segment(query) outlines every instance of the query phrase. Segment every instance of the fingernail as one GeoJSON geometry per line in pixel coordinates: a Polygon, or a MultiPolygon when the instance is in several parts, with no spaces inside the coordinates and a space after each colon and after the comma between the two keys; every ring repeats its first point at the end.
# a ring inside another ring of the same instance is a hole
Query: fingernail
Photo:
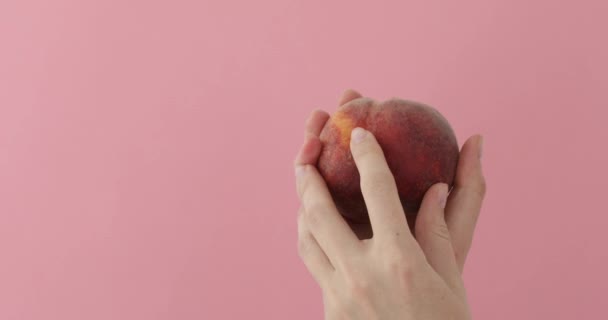
{"type": "Polygon", "coordinates": [[[478,145],[479,150],[478,151],[478,156],[480,160],[482,158],[483,150],[483,144],[484,140],[483,136],[480,136],[479,147],[478,145]]]}
{"type": "Polygon", "coordinates": [[[441,185],[439,188],[439,205],[442,207],[440,208],[445,208],[447,200],[448,190],[448,185],[444,183],[441,183],[441,185]]]}
{"type": "Polygon", "coordinates": [[[354,143],[359,143],[362,141],[363,141],[367,134],[367,131],[359,127],[358,127],[354,129],[353,129],[351,134],[351,138],[354,143]]]}
{"type": "Polygon", "coordinates": [[[305,171],[305,166],[303,165],[296,165],[295,170],[295,175],[297,179],[301,178],[304,175],[305,171]]]}

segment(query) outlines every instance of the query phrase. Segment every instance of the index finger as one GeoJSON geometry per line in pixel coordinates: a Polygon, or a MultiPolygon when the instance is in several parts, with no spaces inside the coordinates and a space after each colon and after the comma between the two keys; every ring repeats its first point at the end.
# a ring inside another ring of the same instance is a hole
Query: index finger
{"type": "Polygon", "coordinates": [[[319,109],[315,109],[311,114],[307,120],[305,126],[305,134],[308,135],[319,136],[322,130],[330,116],[327,112],[319,109]]]}
{"type": "Polygon", "coordinates": [[[319,135],[322,129],[329,118],[329,114],[326,112],[316,108],[310,115],[306,121],[305,128],[305,138],[304,143],[301,147],[294,161],[294,165],[303,164],[316,164],[322,147],[319,139],[319,135]]]}

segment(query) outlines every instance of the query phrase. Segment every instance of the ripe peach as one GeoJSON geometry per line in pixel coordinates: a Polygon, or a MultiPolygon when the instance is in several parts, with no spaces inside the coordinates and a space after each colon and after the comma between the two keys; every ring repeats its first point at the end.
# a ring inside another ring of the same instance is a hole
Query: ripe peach
{"type": "Polygon", "coordinates": [[[394,175],[400,198],[410,227],[412,227],[425,192],[435,183],[444,182],[452,186],[454,179],[459,153],[457,141],[453,131],[446,119],[434,108],[420,103],[398,99],[392,99],[382,102],[367,98],[357,98],[341,106],[326,123],[320,135],[322,149],[317,166],[326,182],[339,211],[350,223],[370,223],[360,186],[360,177],[350,151],[350,133],[356,127],[361,127],[373,133],[382,148],[389,167],[394,175]]]}

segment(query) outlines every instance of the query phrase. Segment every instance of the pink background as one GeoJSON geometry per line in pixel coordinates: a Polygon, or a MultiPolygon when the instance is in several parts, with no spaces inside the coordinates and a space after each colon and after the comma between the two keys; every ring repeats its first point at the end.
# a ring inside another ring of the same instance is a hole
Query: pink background
{"type": "Polygon", "coordinates": [[[0,319],[321,319],[323,310],[318,289],[296,255],[296,202],[291,164],[303,138],[303,120],[316,106],[332,112],[342,90],[352,87],[381,100],[395,95],[435,105],[452,123],[461,144],[471,133],[485,133],[484,163],[489,190],[465,276],[476,319],[604,319],[608,276],[606,191],[608,59],[606,1],[325,1],[157,1],[7,0],[0,3],[0,319]]]}

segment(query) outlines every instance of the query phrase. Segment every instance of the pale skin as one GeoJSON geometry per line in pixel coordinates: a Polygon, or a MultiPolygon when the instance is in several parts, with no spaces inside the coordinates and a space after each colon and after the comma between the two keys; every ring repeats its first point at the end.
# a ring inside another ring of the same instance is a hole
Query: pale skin
{"type": "MultiPolygon", "coordinates": [[[[486,186],[481,166],[482,136],[471,136],[462,147],[453,189],[449,192],[446,184],[436,183],[425,194],[415,226],[415,236],[411,232],[400,204],[394,178],[388,167],[381,148],[372,134],[359,128],[352,131],[350,148],[361,177],[361,188],[370,217],[372,237],[361,237],[356,228],[352,228],[338,212],[325,183],[315,166],[321,149],[319,135],[329,116],[326,112],[317,110],[312,113],[305,126],[305,141],[295,160],[297,192],[301,202],[298,218],[298,249],[300,257],[322,291],[326,320],[351,319],[376,319],[423,320],[471,319],[462,273],[486,190],[486,186]]],[[[347,90],[340,98],[339,106],[362,96],[357,91],[347,90]]]]}

